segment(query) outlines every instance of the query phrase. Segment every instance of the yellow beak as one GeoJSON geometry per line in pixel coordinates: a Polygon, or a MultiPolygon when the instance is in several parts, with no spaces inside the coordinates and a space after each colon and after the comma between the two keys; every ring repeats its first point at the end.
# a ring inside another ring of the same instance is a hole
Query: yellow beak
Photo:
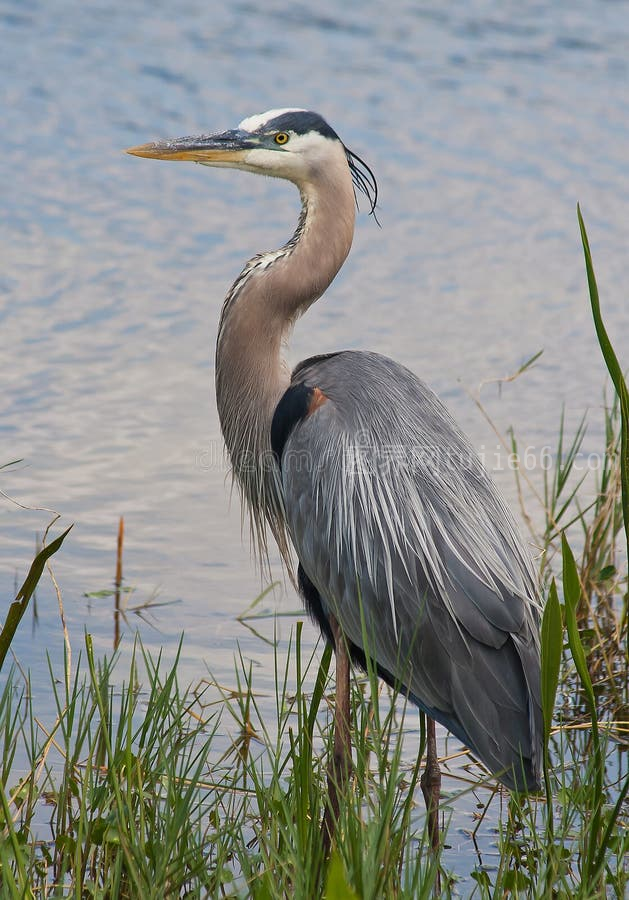
{"type": "Polygon", "coordinates": [[[256,146],[249,133],[238,130],[231,130],[217,134],[186,137],[143,144],[129,148],[125,152],[139,157],[168,160],[176,160],[193,161],[207,164],[224,162],[233,163],[245,158],[246,151],[256,146]]]}

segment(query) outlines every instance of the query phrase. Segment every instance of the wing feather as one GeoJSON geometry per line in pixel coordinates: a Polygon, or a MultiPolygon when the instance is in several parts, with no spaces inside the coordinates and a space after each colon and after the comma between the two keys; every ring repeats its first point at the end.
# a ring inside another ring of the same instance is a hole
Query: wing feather
{"type": "Polygon", "coordinates": [[[329,400],[295,426],[286,443],[282,459],[282,481],[289,531],[303,568],[320,594],[326,615],[333,611],[349,640],[372,655],[383,669],[393,674],[416,701],[463,740],[496,773],[507,770],[502,780],[510,786],[538,786],[541,757],[541,713],[539,699],[539,600],[532,563],[509,512],[468,442],[435,395],[406,368],[375,354],[348,351],[301,364],[295,378],[322,391],[329,400]]]}

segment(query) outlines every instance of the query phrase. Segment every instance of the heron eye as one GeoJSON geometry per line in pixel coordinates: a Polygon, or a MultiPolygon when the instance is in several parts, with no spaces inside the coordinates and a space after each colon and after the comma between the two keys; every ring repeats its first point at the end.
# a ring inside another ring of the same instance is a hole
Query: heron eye
{"type": "Polygon", "coordinates": [[[284,132],[280,132],[276,134],[274,139],[277,144],[282,145],[286,144],[289,139],[289,135],[284,132]]]}

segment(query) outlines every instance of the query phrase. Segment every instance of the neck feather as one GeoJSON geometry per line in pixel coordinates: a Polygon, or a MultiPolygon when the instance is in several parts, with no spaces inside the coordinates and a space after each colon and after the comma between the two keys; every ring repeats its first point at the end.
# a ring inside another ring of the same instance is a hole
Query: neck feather
{"type": "Polygon", "coordinates": [[[302,209],[297,228],[292,238],[278,250],[260,254],[249,261],[227,295],[220,319],[216,355],[216,388],[219,417],[234,475],[250,514],[252,542],[259,558],[267,559],[266,524],[270,528],[290,569],[290,551],[286,532],[278,465],[273,458],[270,443],[271,421],[278,402],[290,382],[290,371],[283,358],[282,352],[295,320],[322,295],[341,267],[349,251],[353,237],[355,205],[350,173],[345,164],[344,178],[333,179],[329,173],[315,173],[316,177],[300,185],[302,209]]]}

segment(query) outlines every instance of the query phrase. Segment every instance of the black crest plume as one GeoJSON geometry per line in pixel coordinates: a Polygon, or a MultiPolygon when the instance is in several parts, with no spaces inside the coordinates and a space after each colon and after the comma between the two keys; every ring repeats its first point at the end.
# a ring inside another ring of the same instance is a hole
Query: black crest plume
{"type": "Polygon", "coordinates": [[[380,224],[377,218],[376,211],[378,195],[378,186],[374,173],[367,163],[356,154],[351,151],[347,146],[343,145],[351,173],[354,186],[357,207],[359,206],[358,202],[357,191],[361,193],[366,197],[370,207],[369,214],[373,216],[378,225],[380,224]]]}

